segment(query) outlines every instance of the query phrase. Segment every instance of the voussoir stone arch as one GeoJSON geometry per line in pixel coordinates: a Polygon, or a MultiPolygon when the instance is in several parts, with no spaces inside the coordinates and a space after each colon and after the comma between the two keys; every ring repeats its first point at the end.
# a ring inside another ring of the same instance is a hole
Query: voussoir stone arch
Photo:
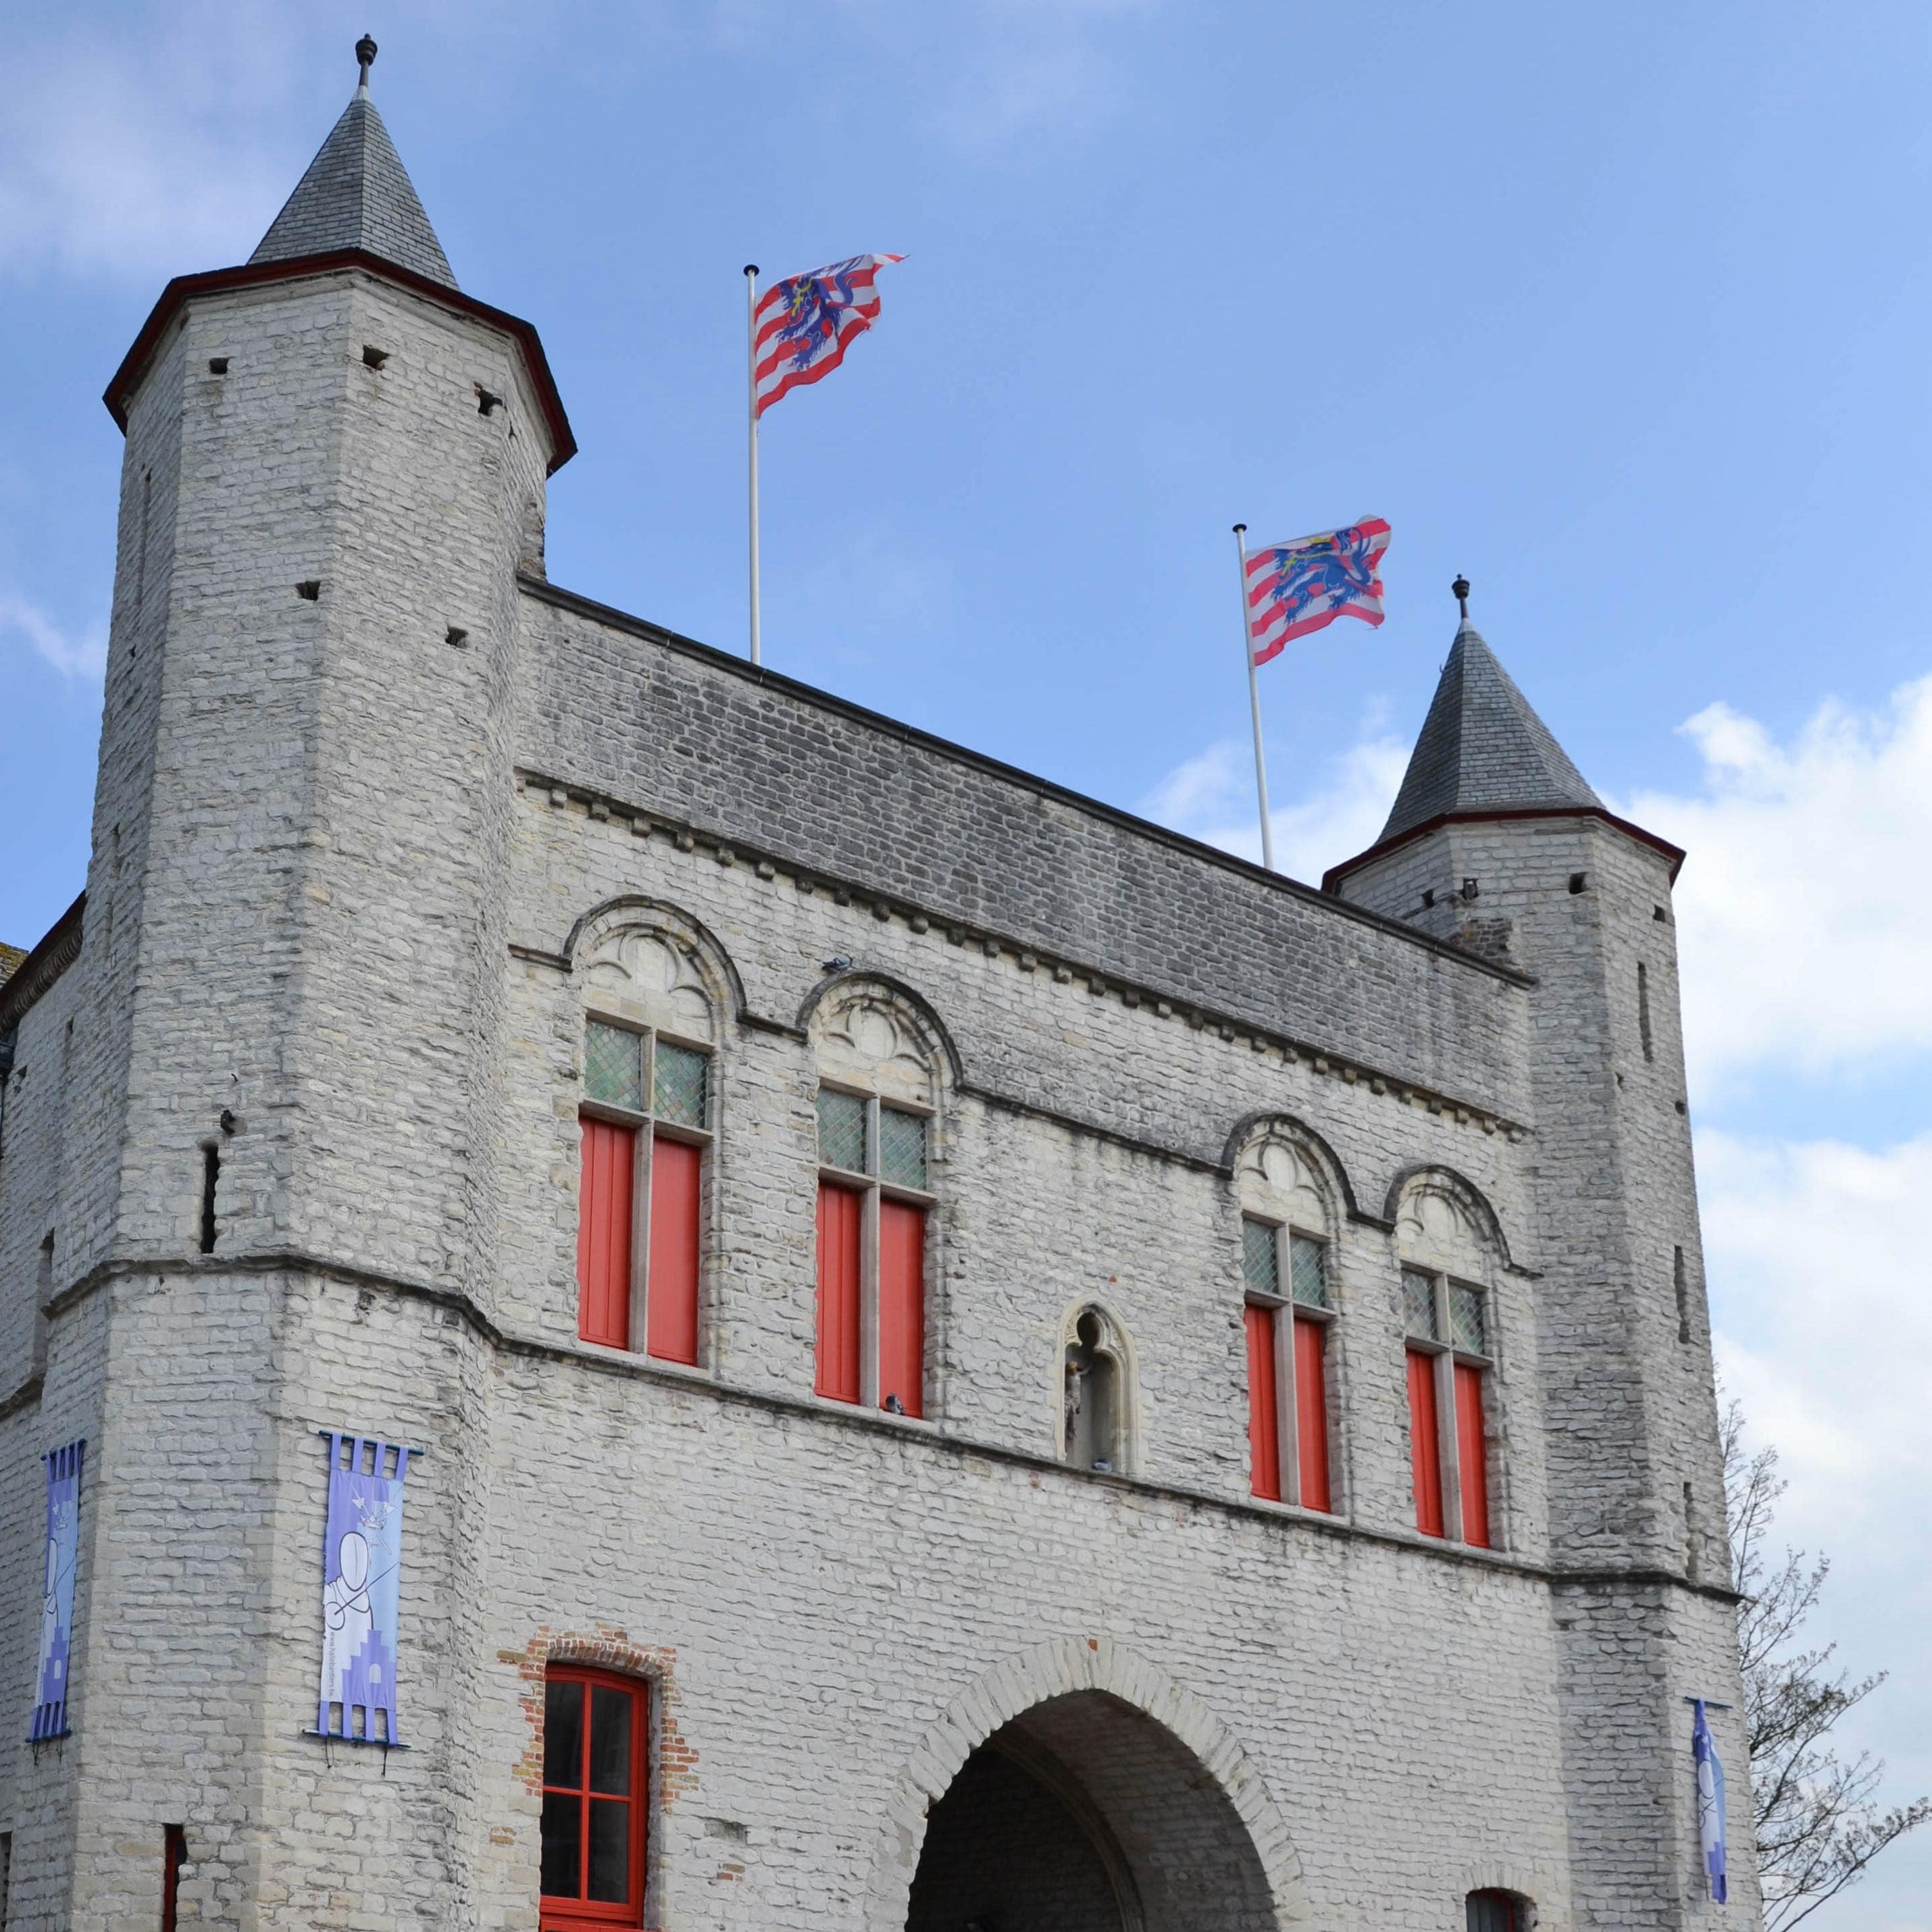
{"type": "Polygon", "coordinates": [[[626,898],[604,903],[579,920],[567,944],[567,956],[587,1006],[676,1035],[715,1044],[722,1017],[743,1010],[742,986],[730,958],[704,924],[676,908],[652,899],[626,898]]]}
{"type": "Polygon", "coordinates": [[[1231,1139],[1226,1155],[1238,1198],[1243,1208],[1314,1234],[1335,1238],[1354,1204],[1347,1174],[1326,1142],[1301,1122],[1284,1114],[1250,1116],[1231,1139]]]}
{"type": "Polygon", "coordinates": [[[1277,1924],[1285,1928],[1304,1923],[1310,1916],[1300,1862],[1284,1822],[1261,1776],[1233,1733],[1204,1702],[1148,1660],[1111,1639],[1073,1636],[1048,1642],[993,1666],[958,1695],[919,1741],[889,1796],[864,1900],[863,1932],[904,1932],[910,1888],[925,1840],[928,1816],[974,1752],[1004,1726],[1051,1700],[1089,1691],[1104,1694],[1160,1726],[1190,1754],[1242,1823],[1267,1885],[1277,1924]]]}
{"type": "Polygon", "coordinates": [[[950,1036],[928,1003],[901,983],[883,976],[859,973],[841,976],[814,988],[802,1009],[799,1022],[808,1034],[820,1076],[848,1080],[884,1097],[935,1108],[959,1078],[958,1060],[950,1036]]]}
{"type": "Polygon", "coordinates": [[[1407,1168],[1391,1183],[1385,1214],[1395,1230],[1398,1250],[1406,1257],[1477,1280],[1485,1280],[1496,1268],[1513,1268],[1510,1248],[1498,1216],[1484,1193],[1455,1170],[1436,1165],[1407,1168]]]}

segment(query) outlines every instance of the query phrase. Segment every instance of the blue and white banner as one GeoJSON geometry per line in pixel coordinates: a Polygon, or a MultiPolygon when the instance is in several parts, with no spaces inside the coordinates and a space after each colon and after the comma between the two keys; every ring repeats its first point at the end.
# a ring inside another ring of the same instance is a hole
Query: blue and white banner
{"type": "Polygon", "coordinates": [[[1708,1722],[1704,1700],[1695,1699],[1693,1740],[1700,1852],[1710,1898],[1718,1904],[1727,1902],[1725,1778],[1708,1722]]]}
{"type": "Polygon", "coordinates": [[[316,1731],[326,1737],[392,1745],[398,1743],[396,1692],[399,1583],[404,1482],[412,1450],[375,1439],[326,1430],[329,1474],[320,1597],[322,1643],[316,1731]]]}
{"type": "Polygon", "coordinates": [[[28,1738],[34,1743],[68,1733],[68,1701],[70,1693],[73,1601],[78,1550],[78,1520],[81,1475],[86,1443],[82,1438],[43,1456],[46,1483],[46,1530],[36,1694],[28,1738]]]}

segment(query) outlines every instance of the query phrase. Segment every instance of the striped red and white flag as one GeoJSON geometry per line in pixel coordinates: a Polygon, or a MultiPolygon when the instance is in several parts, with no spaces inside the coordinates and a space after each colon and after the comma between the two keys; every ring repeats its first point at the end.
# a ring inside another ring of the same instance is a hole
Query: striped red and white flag
{"type": "Polygon", "coordinates": [[[880,311],[874,276],[878,268],[904,260],[898,254],[863,254],[776,282],[757,304],[754,317],[754,414],[760,417],[766,409],[795,387],[817,382],[842,362],[850,343],[869,328],[880,311]]]}
{"type": "Polygon", "coordinates": [[[1245,566],[1249,635],[1254,664],[1266,663],[1291,640],[1313,632],[1342,616],[1354,616],[1374,626],[1383,622],[1383,589],[1378,566],[1390,541],[1390,525],[1380,518],[1364,518],[1354,524],[1285,542],[1260,546],[1247,554],[1245,566]]]}

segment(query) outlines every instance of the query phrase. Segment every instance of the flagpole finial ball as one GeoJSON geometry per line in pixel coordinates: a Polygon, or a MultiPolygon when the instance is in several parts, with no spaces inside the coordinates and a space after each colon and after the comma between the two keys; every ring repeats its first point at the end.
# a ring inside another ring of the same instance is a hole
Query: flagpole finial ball
{"type": "Polygon", "coordinates": [[[1460,574],[1451,584],[1452,594],[1458,599],[1460,614],[1466,620],[1468,616],[1468,602],[1471,586],[1466,578],[1460,574]]]}
{"type": "Polygon", "coordinates": [[[757,274],[760,272],[758,265],[755,263],[747,263],[744,267],[742,272],[748,277],[757,274]]]}
{"type": "Polygon", "coordinates": [[[1248,526],[1244,523],[1237,523],[1232,526],[1234,532],[1239,534],[1244,534],[1248,526]]]}

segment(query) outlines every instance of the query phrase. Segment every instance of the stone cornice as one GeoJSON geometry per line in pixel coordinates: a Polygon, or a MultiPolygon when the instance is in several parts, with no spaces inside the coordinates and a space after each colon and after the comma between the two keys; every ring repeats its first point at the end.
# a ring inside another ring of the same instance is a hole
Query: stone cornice
{"type": "Polygon", "coordinates": [[[86,895],[84,892],[75,900],[0,988],[0,1036],[14,1030],[26,1012],[78,958],[81,949],[86,895]]]}
{"type": "MultiPolygon", "coordinates": [[[[895,894],[884,894],[866,885],[577,782],[519,766],[516,776],[526,796],[542,806],[580,808],[593,821],[615,824],[641,838],[663,836],[682,852],[702,850],[726,868],[743,864],[762,882],[790,883],[800,892],[825,891],[838,904],[868,911],[881,923],[899,920],[916,934],[938,934],[954,945],[973,946],[1022,972],[1046,971],[1058,983],[1083,985],[1090,993],[1201,1030],[1213,1030],[1224,1040],[1312,1071],[1490,1133],[1521,1142],[1532,1132],[1529,1126],[1466,1098],[1449,1094],[1316,1044],[1278,1032],[1240,1015],[1180,997],[1073,957],[1056,953],[895,894]]],[[[526,940],[510,946],[516,956],[547,965],[557,964],[563,956],[526,940]]]]}
{"type": "Polygon", "coordinates": [[[953,1432],[944,1426],[835,1402],[729,1383],[705,1372],[524,1332],[492,1318],[466,1290],[282,1248],[228,1256],[130,1258],[101,1263],[48,1302],[47,1313],[56,1317],[118,1281],[146,1276],[299,1274],[434,1304],[451,1312],[495,1352],[655,1384],[838,1430],[886,1437],[954,1460],[978,1458],[1078,1485],[1104,1487],[1279,1527],[1288,1536],[1304,1534],[1406,1551],[1425,1560],[1459,1565],[1552,1588],[1613,1590],[1668,1588],[1732,1605],[1742,1600],[1727,1586],[1705,1583],[1670,1569],[1630,1566],[1571,1567],[1539,1562],[1408,1532],[1358,1524],[1318,1512],[1138,1477],[1079,1469],[1048,1456],[953,1432]]]}

